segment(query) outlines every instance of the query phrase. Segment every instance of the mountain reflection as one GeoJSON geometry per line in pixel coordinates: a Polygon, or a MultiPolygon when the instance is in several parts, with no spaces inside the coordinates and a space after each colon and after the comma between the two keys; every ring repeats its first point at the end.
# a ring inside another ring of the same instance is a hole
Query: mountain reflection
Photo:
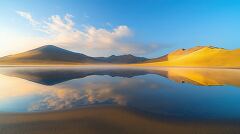
{"type": "Polygon", "coordinates": [[[136,76],[148,74],[149,72],[143,70],[123,69],[93,69],[79,68],[81,69],[75,68],[60,68],[54,69],[32,68],[26,69],[18,68],[20,69],[7,70],[0,72],[1,73],[5,75],[10,76],[16,77],[31,81],[37,83],[45,85],[49,85],[49,86],[57,84],[74,79],[77,79],[82,78],[93,75],[107,75],[113,77],[124,77],[128,78],[136,76]]]}
{"type": "Polygon", "coordinates": [[[84,68],[36,68],[1,68],[0,83],[0,111],[15,112],[51,111],[69,109],[87,106],[119,105],[124,107],[128,107],[144,114],[165,117],[191,119],[240,119],[239,97],[240,91],[238,87],[228,86],[229,85],[239,86],[239,70],[223,69],[197,69],[159,68],[146,69],[144,68],[133,69],[119,68],[106,68],[102,69],[84,68]],[[186,82],[193,84],[181,84],[186,82]],[[206,86],[197,86],[199,85],[208,85],[206,86]]]}
{"type": "Polygon", "coordinates": [[[43,68],[15,68],[11,69],[4,69],[0,70],[0,73],[6,75],[20,78],[37,83],[50,86],[74,79],[78,79],[93,75],[107,75],[113,77],[122,77],[129,78],[142,75],[153,74],[162,76],[179,83],[189,83],[200,86],[216,86],[225,85],[240,86],[240,70],[236,69],[218,69],[196,68],[154,68],[150,69],[142,68],[135,69],[131,68],[109,68],[103,69],[105,68],[100,68],[96,69],[96,68],[91,69],[85,68],[53,68],[49,69],[43,68]]]}

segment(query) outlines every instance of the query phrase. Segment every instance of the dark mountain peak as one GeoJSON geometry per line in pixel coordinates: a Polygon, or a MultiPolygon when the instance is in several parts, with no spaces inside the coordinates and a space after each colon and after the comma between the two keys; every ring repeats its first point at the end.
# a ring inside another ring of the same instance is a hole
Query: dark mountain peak
{"type": "Polygon", "coordinates": [[[120,58],[124,58],[133,57],[135,56],[127,55],[116,55],[118,56],[114,55],[112,55],[109,57],[107,58],[115,58],[113,59],[120,58]]]}
{"type": "Polygon", "coordinates": [[[118,55],[121,56],[134,56],[130,54],[125,54],[123,55],[118,55]]]}
{"type": "Polygon", "coordinates": [[[46,49],[50,49],[54,48],[57,49],[61,49],[61,48],[54,45],[46,45],[42,46],[38,48],[35,49],[41,49],[39,50],[46,49]]]}
{"type": "Polygon", "coordinates": [[[41,47],[38,48],[60,48],[54,45],[45,45],[41,47]]]}
{"type": "Polygon", "coordinates": [[[141,57],[137,57],[133,55],[129,54],[125,54],[127,55],[121,55],[115,56],[117,55],[112,55],[103,59],[103,61],[110,63],[138,63],[148,60],[147,58],[141,57]]]}
{"type": "Polygon", "coordinates": [[[121,56],[132,57],[137,57],[131,54],[126,54],[128,55],[123,55],[121,56]]]}
{"type": "Polygon", "coordinates": [[[112,55],[109,57],[137,57],[131,54],[127,54],[125,55],[121,55],[115,56],[117,55],[112,55]]]}
{"type": "Polygon", "coordinates": [[[112,55],[109,57],[116,57],[116,55],[112,55]]]}
{"type": "Polygon", "coordinates": [[[46,45],[35,49],[33,50],[37,51],[48,51],[46,52],[53,51],[69,51],[62,48],[52,45],[46,45]]]}

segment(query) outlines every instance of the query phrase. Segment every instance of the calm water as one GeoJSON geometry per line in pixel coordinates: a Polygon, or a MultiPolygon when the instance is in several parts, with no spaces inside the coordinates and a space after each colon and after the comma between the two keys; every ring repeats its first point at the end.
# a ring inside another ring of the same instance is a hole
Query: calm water
{"type": "Polygon", "coordinates": [[[67,68],[31,67],[4,67],[0,68],[0,112],[43,112],[57,110],[63,110],[91,106],[118,105],[129,108],[148,116],[169,118],[173,119],[206,120],[229,120],[240,121],[240,70],[235,69],[219,69],[163,68],[150,68],[152,69],[140,68],[136,69],[132,68],[110,68],[104,67],[100,69],[95,67],[71,67],[67,68]]]}

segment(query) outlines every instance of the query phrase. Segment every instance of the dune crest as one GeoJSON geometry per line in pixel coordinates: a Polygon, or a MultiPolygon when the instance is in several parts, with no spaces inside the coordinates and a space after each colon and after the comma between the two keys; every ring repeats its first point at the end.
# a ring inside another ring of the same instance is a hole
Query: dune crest
{"type": "Polygon", "coordinates": [[[199,46],[197,47],[191,48],[186,50],[184,49],[177,50],[167,55],[167,58],[165,57],[166,60],[162,61],[155,61],[148,63],[144,64],[147,65],[151,65],[156,66],[154,65],[161,66],[181,66],[200,67],[228,67],[239,68],[240,66],[240,49],[233,50],[229,50],[221,48],[219,48],[211,46],[199,46]]]}

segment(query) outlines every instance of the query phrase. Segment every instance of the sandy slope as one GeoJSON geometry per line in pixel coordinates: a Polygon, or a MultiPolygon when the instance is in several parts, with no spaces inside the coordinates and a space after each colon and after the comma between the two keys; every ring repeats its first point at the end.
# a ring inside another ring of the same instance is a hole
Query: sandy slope
{"type": "Polygon", "coordinates": [[[172,53],[170,53],[168,57],[169,57],[167,61],[147,63],[144,65],[163,66],[182,66],[201,67],[240,67],[240,49],[233,50],[229,50],[207,46],[208,47],[198,47],[192,48],[188,50],[178,50],[172,53]]]}

